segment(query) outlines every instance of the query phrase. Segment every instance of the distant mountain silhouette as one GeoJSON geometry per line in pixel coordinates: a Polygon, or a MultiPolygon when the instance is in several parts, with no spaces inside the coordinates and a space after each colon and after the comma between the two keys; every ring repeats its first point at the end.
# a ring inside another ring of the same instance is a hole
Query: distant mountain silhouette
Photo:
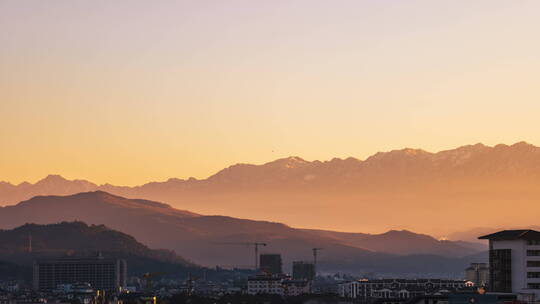
{"type": "Polygon", "coordinates": [[[478,236],[487,235],[498,231],[505,230],[528,229],[536,230],[540,230],[540,225],[525,225],[521,226],[515,225],[506,226],[502,227],[498,226],[492,227],[477,227],[461,231],[454,232],[447,236],[447,239],[456,241],[457,240],[464,240],[467,244],[476,243],[485,243],[484,239],[479,241],[478,236]]]}
{"type": "Polygon", "coordinates": [[[56,175],[51,175],[35,184],[23,183],[19,185],[0,183],[0,202],[11,204],[39,195],[67,195],[81,192],[100,190],[130,198],[141,198],[169,203],[173,206],[204,214],[216,214],[247,218],[254,218],[283,222],[302,227],[337,227],[341,230],[358,231],[382,231],[394,228],[421,231],[428,234],[447,235],[455,231],[478,227],[508,226],[514,223],[535,224],[539,208],[537,203],[540,198],[540,148],[521,142],[513,145],[499,145],[492,147],[479,144],[460,147],[456,149],[432,153],[417,149],[405,149],[375,154],[363,161],[354,158],[340,159],[336,158],[329,161],[307,161],[297,157],[279,159],[262,165],[240,164],[231,166],[206,179],[170,179],[164,182],[152,182],[141,186],[129,187],[109,185],[97,185],[87,181],[79,180],[70,181],[56,175]]]}
{"type": "Polygon", "coordinates": [[[318,235],[332,238],[345,244],[356,247],[368,249],[372,251],[403,255],[420,254],[430,254],[451,257],[455,257],[464,256],[472,253],[487,250],[487,245],[456,240],[454,241],[438,240],[429,235],[419,234],[410,231],[404,230],[399,231],[393,230],[380,234],[373,234],[351,233],[317,230],[304,230],[318,235]]]}
{"type": "MultiPolygon", "coordinates": [[[[480,253],[480,249],[460,245],[454,242],[440,241],[425,235],[420,235],[407,231],[393,231],[379,235],[358,234],[316,230],[296,229],[280,223],[248,220],[222,216],[205,216],[175,209],[167,205],[156,202],[123,198],[100,191],[76,194],[69,196],[39,196],[12,206],[0,208],[0,228],[12,228],[28,222],[43,224],[77,220],[92,224],[104,225],[131,235],[153,248],[167,248],[196,263],[209,266],[250,267],[254,264],[253,249],[241,243],[257,241],[269,243],[261,252],[281,252],[287,269],[293,260],[312,260],[311,248],[318,247],[325,248],[321,254],[321,269],[331,271],[374,271],[384,273],[398,270],[402,273],[409,274],[420,269],[436,273],[460,273],[470,259],[469,255],[480,253]],[[425,263],[426,256],[433,260],[433,264],[425,263]],[[400,265],[400,260],[408,260],[408,265],[400,265]]],[[[17,248],[23,248],[25,237],[21,237],[22,243],[17,248]]],[[[135,246],[131,251],[138,252],[135,246]]],[[[116,248],[114,244],[109,248],[116,248]]]]}

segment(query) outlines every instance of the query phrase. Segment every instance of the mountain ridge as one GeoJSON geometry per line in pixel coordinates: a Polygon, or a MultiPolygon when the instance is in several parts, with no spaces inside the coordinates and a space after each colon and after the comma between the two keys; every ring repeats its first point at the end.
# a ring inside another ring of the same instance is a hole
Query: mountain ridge
{"type": "Polygon", "coordinates": [[[395,149],[385,152],[378,152],[370,156],[363,160],[353,157],[341,158],[336,157],[329,160],[317,160],[309,161],[297,156],[292,156],[281,158],[261,164],[241,163],[237,163],[220,170],[206,178],[200,179],[192,177],[185,179],[172,177],[164,181],[150,181],[143,184],[133,186],[115,185],[108,183],[99,184],[83,179],[76,179],[70,180],[65,178],[59,174],[49,174],[43,178],[34,183],[24,181],[18,184],[14,184],[8,181],[0,181],[0,185],[16,186],[27,186],[43,184],[53,182],[68,182],[84,184],[95,187],[100,187],[111,186],[116,187],[139,188],[147,185],[171,182],[179,182],[202,181],[210,179],[224,171],[239,167],[254,167],[278,165],[285,164],[285,168],[295,168],[291,163],[312,164],[325,164],[337,162],[350,162],[363,163],[379,159],[390,156],[416,156],[420,155],[441,156],[448,156],[455,155],[459,152],[464,153],[476,151],[498,150],[512,148],[523,151],[538,150],[535,152],[540,153],[540,148],[525,141],[521,141],[510,145],[503,144],[499,144],[492,146],[485,145],[482,143],[460,146],[453,149],[442,150],[437,152],[430,152],[422,149],[412,148],[395,149]]]}
{"type": "Polygon", "coordinates": [[[447,235],[458,229],[447,225],[439,225],[451,219],[459,219],[465,229],[477,226],[511,225],[510,217],[525,223],[535,224],[536,220],[532,215],[540,211],[534,204],[540,197],[540,148],[525,142],[520,142],[510,145],[499,144],[492,147],[481,144],[469,145],[434,153],[410,148],[377,153],[363,160],[351,158],[322,161],[308,161],[296,156],[278,159],[261,165],[245,164],[232,165],[204,179],[182,179],[172,178],[162,182],[152,182],[133,187],[95,184],[82,180],[69,181],[57,175],[48,176],[44,181],[33,184],[26,183],[19,186],[0,184],[0,202],[11,204],[42,194],[67,195],[82,192],[99,190],[128,198],[139,198],[167,203],[172,206],[202,214],[217,214],[243,218],[255,218],[287,223],[294,226],[368,232],[383,231],[394,228],[409,229],[430,234],[447,235]],[[362,214],[362,221],[357,220],[357,214],[362,214]]]}

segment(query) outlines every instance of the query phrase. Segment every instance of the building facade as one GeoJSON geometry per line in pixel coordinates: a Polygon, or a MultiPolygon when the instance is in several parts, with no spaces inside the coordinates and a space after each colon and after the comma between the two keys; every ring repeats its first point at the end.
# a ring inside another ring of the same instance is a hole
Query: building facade
{"type": "Polygon", "coordinates": [[[260,263],[259,263],[261,271],[269,275],[274,275],[281,274],[282,272],[282,262],[281,255],[279,254],[261,254],[260,257],[260,263]]]}
{"type": "Polygon", "coordinates": [[[308,294],[312,292],[311,285],[311,281],[305,280],[296,280],[292,279],[294,280],[286,280],[282,281],[282,285],[284,290],[284,295],[287,296],[298,296],[304,294],[308,294]]]}
{"type": "Polygon", "coordinates": [[[282,281],[283,279],[279,277],[271,276],[259,275],[261,276],[252,277],[248,278],[247,285],[247,293],[251,295],[264,294],[271,294],[284,295],[284,289],[282,285],[282,281]]]}
{"type": "Polygon", "coordinates": [[[537,301],[540,300],[540,232],[532,230],[505,230],[478,238],[489,240],[489,290],[493,292],[515,293],[537,301]]]}
{"type": "Polygon", "coordinates": [[[466,288],[466,281],[462,280],[428,279],[418,279],[414,280],[402,279],[386,279],[370,280],[365,279],[361,280],[345,282],[338,285],[338,293],[341,297],[355,299],[405,299],[432,294],[439,294],[451,292],[460,289],[466,288]]]}
{"type": "Polygon", "coordinates": [[[293,263],[293,272],[292,276],[294,280],[305,280],[312,281],[315,277],[315,268],[313,263],[300,261],[296,261],[294,262],[293,263]]]}
{"type": "Polygon", "coordinates": [[[298,296],[298,295],[311,293],[311,281],[303,280],[292,280],[287,276],[276,276],[261,275],[248,278],[248,285],[247,293],[252,295],[263,294],[272,294],[284,296],[298,296]]]}
{"type": "Polygon", "coordinates": [[[48,259],[38,260],[34,262],[33,271],[33,286],[36,291],[51,291],[63,284],[88,283],[96,290],[102,290],[110,292],[117,292],[122,288],[126,287],[127,268],[127,264],[125,260],[117,259],[111,259],[100,257],[92,258],[70,258],[48,259]]]}

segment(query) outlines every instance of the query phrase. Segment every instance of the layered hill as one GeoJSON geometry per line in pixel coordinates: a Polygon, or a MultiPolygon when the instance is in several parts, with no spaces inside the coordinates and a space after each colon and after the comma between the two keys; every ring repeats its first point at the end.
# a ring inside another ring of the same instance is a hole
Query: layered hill
{"type": "Polygon", "coordinates": [[[169,203],[173,206],[205,214],[216,214],[284,222],[298,227],[329,228],[348,231],[384,231],[390,229],[406,229],[444,236],[456,231],[482,226],[488,227],[509,226],[516,222],[534,225],[539,209],[537,202],[540,198],[540,148],[520,141],[513,145],[499,145],[492,147],[479,144],[433,153],[417,149],[407,149],[378,153],[364,160],[352,158],[323,161],[307,161],[297,157],[284,158],[261,165],[239,164],[227,168],[206,179],[173,179],[163,182],[152,182],[138,187],[125,187],[110,185],[98,185],[82,180],[70,181],[54,174],[34,184],[24,183],[17,185],[0,182],[0,203],[11,204],[39,195],[66,195],[80,192],[100,190],[130,198],[141,198],[169,203]]]}
{"type": "Polygon", "coordinates": [[[151,249],[137,241],[134,237],[118,231],[110,229],[103,225],[88,225],[82,222],[63,222],[59,223],[43,225],[33,224],[26,224],[10,230],[0,230],[0,268],[6,268],[4,275],[21,275],[21,269],[27,272],[35,259],[39,258],[73,256],[95,256],[100,254],[106,257],[126,258],[129,266],[128,270],[130,274],[139,274],[151,271],[173,271],[177,274],[200,269],[201,268],[176,255],[173,251],[163,249],[159,250],[151,249]]]}
{"type": "MultiPolygon", "coordinates": [[[[484,259],[473,255],[480,253],[481,249],[463,245],[456,242],[440,241],[426,235],[420,235],[407,231],[392,231],[379,235],[313,230],[296,229],[280,223],[263,221],[257,221],[221,216],[206,216],[178,210],[161,203],[135,199],[127,199],[100,191],[64,196],[39,196],[12,206],[0,208],[0,228],[8,229],[28,223],[43,224],[77,220],[96,225],[104,225],[128,234],[152,248],[167,248],[196,263],[209,266],[252,267],[254,258],[253,248],[245,244],[256,241],[268,243],[267,247],[262,248],[262,252],[277,252],[282,254],[287,270],[293,260],[311,260],[311,248],[318,247],[323,249],[320,266],[322,270],[334,271],[396,273],[413,275],[417,271],[429,271],[433,273],[458,275],[470,260],[484,259]],[[399,261],[408,261],[404,265],[399,261]],[[425,260],[433,260],[427,264],[425,260]]],[[[23,242],[16,248],[24,248],[23,242]]],[[[130,251],[137,252],[136,248],[130,251]]]]}
{"type": "Polygon", "coordinates": [[[380,234],[351,233],[320,230],[311,230],[305,229],[305,231],[321,237],[328,237],[341,243],[360,248],[365,248],[372,251],[403,255],[420,254],[430,254],[451,257],[461,257],[475,252],[479,252],[487,250],[487,246],[483,243],[462,241],[458,240],[453,241],[443,240],[438,240],[431,236],[423,234],[420,234],[405,230],[393,230],[380,234]]]}

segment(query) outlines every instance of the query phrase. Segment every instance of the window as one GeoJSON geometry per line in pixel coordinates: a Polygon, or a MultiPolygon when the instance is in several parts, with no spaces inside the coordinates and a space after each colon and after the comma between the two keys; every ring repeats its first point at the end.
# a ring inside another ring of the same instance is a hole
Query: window
{"type": "Polygon", "coordinates": [[[540,278],[540,272],[527,272],[527,278],[540,278]]]}
{"type": "Polygon", "coordinates": [[[540,289],[540,283],[528,283],[527,285],[528,289],[540,289]]]}
{"type": "Polygon", "coordinates": [[[495,249],[490,251],[490,277],[491,287],[492,291],[497,292],[512,292],[512,280],[511,273],[512,275],[511,263],[512,265],[511,250],[509,249],[495,249]]]}
{"type": "Polygon", "coordinates": [[[540,256],[540,250],[527,250],[527,256],[540,256]]]}
{"type": "Polygon", "coordinates": [[[527,243],[529,245],[540,245],[540,240],[528,240],[527,243]]]}
{"type": "Polygon", "coordinates": [[[540,261],[527,261],[527,267],[540,267],[540,261]]]}

